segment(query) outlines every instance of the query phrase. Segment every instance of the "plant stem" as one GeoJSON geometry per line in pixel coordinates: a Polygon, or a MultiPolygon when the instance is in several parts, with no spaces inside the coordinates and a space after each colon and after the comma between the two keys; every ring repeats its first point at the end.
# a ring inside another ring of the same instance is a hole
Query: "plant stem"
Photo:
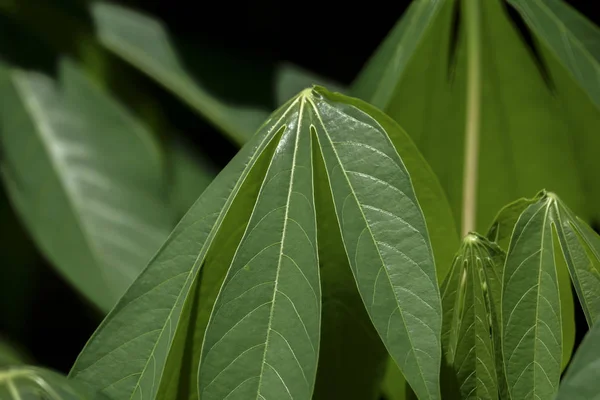
{"type": "Polygon", "coordinates": [[[476,229],[477,193],[480,124],[481,116],[481,69],[480,0],[463,0],[462,5],[464,9],[467,44],[467,99],[465,133],[465,141],[463,173],[462,220],[462,230],[463,236],[476,229]]]}

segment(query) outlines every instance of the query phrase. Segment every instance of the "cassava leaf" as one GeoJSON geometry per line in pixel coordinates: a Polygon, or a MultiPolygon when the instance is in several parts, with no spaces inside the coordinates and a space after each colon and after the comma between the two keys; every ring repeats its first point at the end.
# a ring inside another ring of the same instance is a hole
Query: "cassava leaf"
{"type": "Polygon", "coordinates": [[[65,60],[61,62],[57,81],[41,73],[0,64],[0,90],[5,100],[0,107],[0,142],[3,151],[2,175],[9,197],[37,245],[67,279],[83,294],[106,312],[110,309],[133,281],[166,237],[172,221],[161,192],[164,187],[161,155],[149,132],[136,120],[81,74],[75,64],[65,60]]]}
{"type": "Polygon", "coordinates": [[[44,400],[48,399],[55,400],[108,400],[103,396],[95,394],[79,384],[71,381],[60,374],[53,371],[36,367],[24,366],[19,366],[6,369],[0,369],[0,398],[4,400],[44,400]]]}
{"type": "Polygon", "coordinates": [[[600,237],[586,224],[571,211],[566,204],[554,195],[550,195],[555,199],[554,206],[555,210],[554,217],[561,249],[567,264],[572,281],[586,317],[589,327],[597,322],[600,316],[600,237]]]}
{"type": "Polygon", "coordinates": [[[499,211],[489,229],[487,235],[488,240],[495,242],[499,244],[509,239],[518,220],[521,214],[526,208],[539,200],[544,194],[542,191],[533,198],[521,198],[508,204],[499,211]]]}
{"type": "Polygon", "coordinates": [[[590,119],[587,108],[571,106],[563,88],[558,93],[553,91],[547,75],[510,19],[502,1],[445,0],[441,1],[416,1],[411,7],[424,13],[409,12],[401,19],[356,80],[350,93],[374,104],[400,123],[411,136],[440,180],[452,207],[455,219],[468,216],[469,223],[462,222],[461,232],[486,229],[499,209],[513,199],[530,195],[541,187],[550,187],[564,195],[565,201],[586,220],[600,211],[597,206],[600,194],[594,179],[599,170],[594,149],[598,148],[597,129],[600,117],[590,119]],[[410,27],[422,29],[417,35],[408,33],[410,27]],[[423,21],[411,15],[423,15],[423,21]],[[471,195],[462,195],[469,188],[471,195]]]}
{"type": "Polygon", "coordinates": [[[497,341],[493,340],[501,334],[497,323],[499,298],[498,273],[502,267],[504,259],[503,251],[495,244],[476,234],[472,233],[465,237],[448,275],[441,288],[444,315],[443,320],[442,339],[443,349],[452,372],[456,378],[461,399],[498,399],[501,370],[497,370],[496,355],[497,341]]]}
{"type": "MultiPolygon", "coordinates": [[[[259,397],[309,399],[314,391],[318,349],[336,340],[335,327],[352,328],[364,324],[364,332],[349,332],[334,351],[323,351],[325,358],[356,346],[369,345],[361,355],[373,369],[354,386],[375,400],[386,359],[385,352],[365,313],[364,304],[385,344],[421,396],[438,399],[439,337],[441,314],[431,247],[424,219],[415,196],[408,173],[388,135],[394,137],[399,149],[408,149],[412,144],[398,125],[370,113],[364,103],[318,88],[304,91],[274,113],[253,138],[206,189],[144,271],[93,336],[75,364],[70,376],[114,398],[213,399],[259,397]],[[380,253],[381,265],[364,263],[367,256],[362,250],[380,253]],[[355,194],[345,209],[339,197],[352,188],[355,194]],[[350,220],[347,212],[363,211],[369,219],[350,220]],[[388,279],[377,282],[377,293],[371,289],[378,271],[388,279]],[[363,238],[355,245],[365,225],[374,233],[363,238]],[[377,220],[389,215],[375,208],[399,215],[384,223],[377,220]],[[407,263],[401,254],[385,246],[399,249],[415,260],[407,263]],[[317,256],[327,252],[334,249],[318,268],[317,256]],[[328,320],[320,327],[320,308],[328,320]],[[394,187],[383,184],[378,180],[388,179],[394,187]],[[345,277],[336,288],[336,276],[345,277]],[[409,321],[402,327],[401,314],[409,321]],[[421,371],[407,370],[416,365],[421,371]],[[329,343],[319,345],[320,337],[329,343]],[[358,294],[353,278],[359,282],[358,294]],[[402,313],[397,309],[402,299],[402,313]]],[[[432,210],[436,203],[444,220],[451,220],[444,196],[434,197],[442,190],[421,157],[412,157],[408,166],[418,172],[415,187],[432,210]]],[[[339,384],[347,366],[321,358],[317,382],[330,377],[339,384]]],[[[314,397],[328,398],[318,387],[314,397]]],[[[431,231],[438,229],[431,219],[431,231]]],[[[452,232],[447,226],[439,229],[452,232]]]]}
{"type": "Polygon", "coordinates": [[[319,109],[315,123],[316,138],[322,151],[342,237],[353,273],[363,300],[374,324],[388,350],[400,367],[409,383],[422,398],[439,399],[438,373],[440,362],[439,338],[441,323],[441,310],[434,264],[426,226],[407,171],[386,133],[369,115],[353,107],[334,106],[321,99],[315,98],[310,100],[312,108],[319,109]],[[355,128],[349,131],[348,124],[355,128]]]}
{"type": "Polygon", "coordinates": [[[551,398],[556,394],[561,370],[562,339],[559,288],[554,257],[553,229],[554,197],[546,195],[525,210],[521,215],[515,227],[507,255],[503,277],[502,308],[502,346],[508,389],[511,397],[520,399],[551,398]]]}
{"type": "Polygon", "coordinates": [[[566,2],[562,0],[508,0],[521,14],[528,25],[569,71],[571,75],[584,90],[596,105],[600,108],[600,84],[597,77],[600,72],[600,29],[566,2]]]}
{"type": "Polygon", "coordinates": [[[600,324],[595,324],[586,334],[583,341],[577,351],[560,385],[556,400],[597,400],[600,396],[600,354],[597,347],[600,346],[600,324]]]}

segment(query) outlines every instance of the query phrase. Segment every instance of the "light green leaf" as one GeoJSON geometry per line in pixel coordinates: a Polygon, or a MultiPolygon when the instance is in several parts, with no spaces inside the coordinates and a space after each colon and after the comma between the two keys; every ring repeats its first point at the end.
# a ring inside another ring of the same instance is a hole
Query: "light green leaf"
{"type": "Polygon", "coordinates": [[[194,108],[220,129],[234,142],[240,145],[246,142],[268,115],[268,110],[263,108],[225,102],[214,96],[206,87],[206,82],[199,81],[199,77],[190,71],[178,53],[175,45],[162,23],[150,17],[121,6],[102,2],[94,2],[91,9],[100,42],[107,48],[157,81],[194,108]]]}
{"type": "Polygon", "coordinates": [[[10,199],[36,243],[59,270],[75,287],[104,311],[108,311],[134,280],[167,235],[172,221],[161,192],[164,188],[161,155],[149,132],[116,103],[85,78],[71,62],[60,62],[58,82],[40,73],[14,68],[0,63],[0,90],[5,100],[0,107],[0,143],[3,149],[2,174],[10,199]]]}
{"type": "Polygon", "coordinates": [[[564,67],[568,69],[571,75],[584,90],[596,105],[600,108],[600,84],[598,77],[600,70],[600,29],[566,2],[562,0],[508,0],[521,14],[529,26],[544,43],[556,56],[564,67]]]}
{"type": "Polygon", "coordinates": [[[498,0],[474,1],[473,0],[415,1],[410,10],[431,10],[422,14],[425,22],[415,23],[423,32],[412,35],[401,33],[410,27],[416,11],[405,15],[356,80],[351,93],[378,106],[406,129],[438,177],[449,199],[455,218],[462,220],[461,232],[487,229],[499,208],[516,198],[528,196],[543,187],[553,187],[584,218],[598,215],[600,194],[593,180],[600,170],[591,153],[598,148],[598,135],[590,135],[598,130],[600,117],[578,119],[572,116],[587,113],[587,108],[569,107],[562,88],[557,96],[548,85],[548,78],[507,14],[504,3],[498,0]],[[416,39],[419,44],[407,45],[416,39]]]}
{"type": "Polygon", "coordinates": [[[556,400],[596,400],[600,398],[600,354],[597,347],[600,346],[600,324],[595,324],[586,334],[583,341],[577,351],[561,383],[556,400]]]}
{"type": "Polygon", "coordinates": [[[545,196],[536,203],[528,207],[521,215],[515,227],[506,260],[503,277],[502,308],[502,346],[508,389],[511,397],[521,399],[550,399],[556,394],[561,370],[562,341],[560,295],[554,256],[552,215],[555,202],[553,196],[545,196]]]}
{"type": "Polygon", "coordinates": [[[0,369],[0,398],[4,400],[44,400],[48,399],[55,400],[100,400],[107,399],[103,396],[97,395],[76,383],[68,380],[67,378],[53,371],[36,367],[24,366],[20,366],[6,369],[0,369]]]}
{"type": "Polygon", "coordinates": [[[501,335],[495,320],[499,311],[495,309],[500,300],[495,298],[495,285],[498,281],[498,273],[504,260],[503,252],[499,247],[476,234],[472,233],[465,237],[454,261],[450,272],[441,287],[443,308],[444,312],[442,342],[447,361],[452,367],[452,372],[456,378],[461,399],[498,399],[500,371],[496,371],[496,343],[494,338],[501,335]]]}
{"type": "Polygon", "coordinates": [[[435,399],[439,398],[439,386],[441,310],[434,263],[426,225],[407,172],[386,132],[374,119],[357,108],[331,102],[324,99],[314,98],[309,100],[318,118],[315,122],[316,135],[322,151],[344,245],[361,295],[373,322],[389,352],[401,368],[407,380],[420,397],[435,399]]]}

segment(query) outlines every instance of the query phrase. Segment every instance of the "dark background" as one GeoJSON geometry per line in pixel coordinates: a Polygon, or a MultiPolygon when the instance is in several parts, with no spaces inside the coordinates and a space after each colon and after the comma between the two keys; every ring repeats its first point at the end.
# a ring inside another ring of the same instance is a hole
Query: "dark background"
{"type": "MultiPolygon", "coordinates": [[[[338,4],[323,0],[319,2],[261,1],[232,3],[228,1],[196,2],[177,0],[122,0],[122,4],[134,7],[161,18],[175,37],[185,39],[190,45],[208,43],[240,57],[268,64],[280,60],[288,61],[344,84],[349,84],[410,3],[406,1],[357,3],[353,6],[348,2],[338,4]]],[[[0,294],[0,335],[18,344],[30,354],[32,362],[65,372],[69,370],[77,355],[99,323],[102,317],[65,283],[44,260],[31,243],[8,207],[4,194],[0,193],[0,287],[4,288],[0,294]]],[[[210,153],[218,166],[223,166],[237,149],[225,140],[209,125],[165,90],[145,77],[139,77],[140,85],[157,100],[166,119],[189,139],[198,150],[219,149],[210,153]]],[[[573,5],[595,22],[599,23],[600,13],[591,1],[570,1],[573,5]]],[[[583,316],[578,315],[578,338],[583,335],[585,327],[583,316]]]]}

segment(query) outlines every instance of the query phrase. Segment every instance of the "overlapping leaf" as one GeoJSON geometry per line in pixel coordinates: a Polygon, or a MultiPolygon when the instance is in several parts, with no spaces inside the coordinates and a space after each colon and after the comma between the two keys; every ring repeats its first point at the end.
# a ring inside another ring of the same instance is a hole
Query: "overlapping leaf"
{"type": "Polygon", "coordinates": [[[55,81],[41,73],[0,65],[0,89],[5,100],[0,107],[0,142],[3,150],[2,176],[10,198],[38,246],[71,283],[103,310],[108,311],[133,281],[168,234],[172,221],[161,192],[164,187],[160,154],[152,138],[145,128],[84,77],[73,63],[62,62],[59,69],[59,80],[55,81]]]}
{"type": "Polygon", "coordinates": [[[441,289],[444,314],[442,342],[445,355],[456,380],[461,399],[498,399],[502,377],[502,364],[497,362],[497,347],[499,340],[493,340],[500,337],[498,318],[500,299],[500,284],[504,258],[503,252],[499,247],[476,234],[468,234],[455,259],[451,270],[441,289]]]}
{"type": "MultiPolygon", "coordinates": [[[[115,398],[186,398],[221,399],[234,396],[310,399],[314,389],[320,337],[327,327],[319,328],[321,304],[344,302],[347,291],[330,290],[333,281],[326,279],[328,292],[321,295],[316,249],[326,232],[317,233],[316,209],[321,210],[328,196],[335,206],[326,224],[343,242],[339,260],[329,257],[326,262],[331,271],[350,266],[369,315],[383,341],[416,390],[423,398],[438,398],[439,341],[441,314],[432,251],[424,218],[407,171],[396,150],[416,152],[413,144],[392,121],[386,120],[363,103],[319,88],[305,91],[276,112],[207,189],[182,220],[166,243],[91,339],[71,371],[71,376],[115,398]],[[314,186],[313,162],[325,170],[316,175],[328,177],[327,183],[314,186]],[[200,381],[197,392],[192,381],[197,373],[200,381]],[[320,206],[312,199],[318,186],[320,206]],[[369,261],[374,254],[377,264],[369,261]],[[203,343],[202,355],[198,343],[203,343]]],[[[412,156],[408,165],[417,171],[415,185],[425,204],[445,221],[451,221],[441,190],[421,157],[412,156]]],[[[345,344],[379,343],[367,318],[366,336],[360,335],[345,344]]],[[[343,303],[352,309],[341,319],[349,321],[365,312],[360,302],[343,303]]],[[[454,232],[454,227],[442,226],[438,230],[432,218],[431,229],[441,243],[441,232],[454,232]]],[[[382,352],[372,360],[382,374],[386,353],[382,352]]],[[[333,369],[325,367],[319,373],[327,375],[333,369]]],[[[371,393],[374,399],[378,391],[375,385],[371,393]]],[[[320,255],[329,249],[320,247],[320,255]]]]}

